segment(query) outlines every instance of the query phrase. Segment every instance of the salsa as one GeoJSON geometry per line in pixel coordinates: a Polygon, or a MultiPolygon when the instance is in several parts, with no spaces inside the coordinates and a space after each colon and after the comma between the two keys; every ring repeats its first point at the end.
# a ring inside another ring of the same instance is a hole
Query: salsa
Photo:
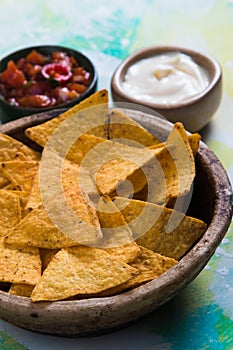
{"type": "Polygon", "coordinates": [[[62,51],[51,52],[51,56],[46,56],[40,53],[36,50],[32,50],[25,58],[21,58],[15,63],[12,59],[8,62],[7,67],[0,75],[0,97],[12,105],[23,107],[40,108],[59,105],[75,98],[86,91],[90,83],[90,73],[81,66],[75,58],[62,51]]]}

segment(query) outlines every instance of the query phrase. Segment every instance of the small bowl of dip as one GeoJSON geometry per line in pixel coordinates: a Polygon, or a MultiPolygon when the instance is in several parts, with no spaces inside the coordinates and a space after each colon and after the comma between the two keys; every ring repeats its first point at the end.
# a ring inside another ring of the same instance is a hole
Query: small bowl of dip
{"type": "Polygon", "coordinates": [[[135,104],[139,104],[154,110],[170,121],[174,123],[178,121],[182,122],[187,130],[191,132],[195,132],[200,130],[209,123],[220,103],[222,90],[222,72],[220,64],[212,56],[186,48],[171,46],[154,46],[141,49],[135,52],[128,57],[118,66],[113,75],[111,81],[111,87],[112,97],[114,102],[126,102],[135,104]]]}
{"type": "Polygon", "coordinates": [[[39,45],[21,49],[11,53],[0,60],[0,119],[1,123],[7,122],[29,115],[59,108],[69,108],[75,105],[95,92],[97,85],[97,71],[92,61],[85,55],[81,52],[75,49],[57,45],[39,45]]]}

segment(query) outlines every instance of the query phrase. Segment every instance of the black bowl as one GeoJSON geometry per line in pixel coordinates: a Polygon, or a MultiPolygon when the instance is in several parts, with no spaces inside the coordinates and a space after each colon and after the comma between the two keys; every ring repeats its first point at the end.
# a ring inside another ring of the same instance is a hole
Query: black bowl
{"type": "Polygon", "coordinates": [[[82,65],[90,74],[90,83],[88,87],[85,92],[81,94],[76,98],[56,106],[48,107],[35,108],[27,107],[21,107],[10,104],[0,97],[0,122],[3,123],[11,121],[22,117],[41,112],[59,108],[69,108],[77,104],[92,94],[96,91],[98,77],[97,72],[95,67],[88,57],[80,52],[73,49],[62,46],[56,45],[39,45],[25,48],[14,52],[8,55],[0,60],[0,73],[5,70],[9,61],[13,60],[15,63],[18,59],[26,57],[33,49],[44,55],[49,55],[55,51],[61,51],[66,52],[69,56],[73,56],[79,63],[81,67],[82,65]]]}

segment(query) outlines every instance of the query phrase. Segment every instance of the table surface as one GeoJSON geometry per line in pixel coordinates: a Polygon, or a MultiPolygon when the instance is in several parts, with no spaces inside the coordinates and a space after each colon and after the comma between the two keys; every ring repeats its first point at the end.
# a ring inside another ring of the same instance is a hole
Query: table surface
{"type": "MultiPolygon", "coordinates": [[[[69,0],[64,1],[54,0],[0,0],[0,58],[17,49],[36,44],[58,44],[78,49],[87,55],[95,62],[99,75],[98,89],[107,88],[110,92],[110,81],[112,73],[122,60],[135,50],[150,45],[167,44],[184,46],[206,52],[214,56],[221,63],[223,74],[223,92],[222,101],[210,124],[201,133],[203,139],[219,158],[233,181],[233,24],[233,0],[136,0],[100,1],[87,0],[83,1],[69,0]]],[[[110,334],[93,338],[62,338],[35,333],[19,328],[0,320],[0,348],[9,350],[13,349],[48,350],[57,349],[93,350],[124,349],[130,350],[179,349],[233,349],[233,226],[232,224],[218,249],[205,268],[193,282],[180,294],[168,303],[143,319],[124,329],[110,334]]]]}

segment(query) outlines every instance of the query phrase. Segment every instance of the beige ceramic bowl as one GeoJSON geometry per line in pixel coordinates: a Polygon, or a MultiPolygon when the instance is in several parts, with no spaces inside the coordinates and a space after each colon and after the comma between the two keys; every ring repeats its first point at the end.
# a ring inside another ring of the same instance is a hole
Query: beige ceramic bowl
{"type": "MultiPolygon", "coordinates": [[[[213,153],[202,141],[197,155],[196,162],[197,172],[192,199],[189,210],[189,214],[201,219],[209,225],[202,237],[188,253],[172,268],[158,278],[135,289],[116,296],[73,301],[44,302],[32,303],[28,298],[10,295],[4,291],[0,291],[0,318],[21,327],[34,331],[53,334],[82,336],[106,333],[124,326],[153,311],[175,296],[193,280],[205,266],[227,232],[232,216],[232,189],[227,175],[220,162],[213,153]]],[[[24,130],[28,127],[42,122],[57,115],[61,111],[56,110],[45,113],[26,117],[1,126],[0,131],[25,141],[24,130]]],[[[166,138],[173,125],[167,121],[140,111],[127,110],[127,114],[147,128],[162,140],[166,138]]]]}
{"type": "Polygon", "coordinates": [[[181,121],[189,132],[197,132],[207,125],[220,104],[222,88],[222,74],[220,65],[214,58],[206,54],[185,48],[173,46],[154,46],[141,49],[135,52],[123,61],[114,72],[111,81],[111,88],[113,101],[118,102],[124,102],[140,104],[154,110],[162,115],[172,122],[181,121]],[[173,52],[179,52],[190,56],[194,61],[208,72],[209,78],[209,84],[206,89],[197,95],[177,104],[168,104],[166,105],[149,102],[145,102],[128,95],[124,90],[122,85],[127,71],[130,66],[143,59],[151,57],[160,54],[172,53],[173,52]]]}

